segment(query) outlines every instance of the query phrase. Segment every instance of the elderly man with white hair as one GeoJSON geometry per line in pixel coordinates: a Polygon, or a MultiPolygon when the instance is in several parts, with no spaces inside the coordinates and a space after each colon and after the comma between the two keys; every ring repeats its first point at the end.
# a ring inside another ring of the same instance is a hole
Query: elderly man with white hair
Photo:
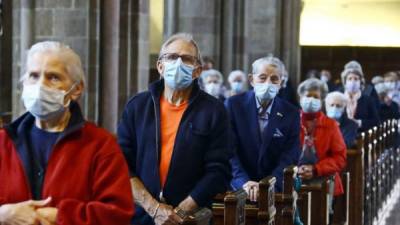
{"type": "Polygon", "coordinates": [[[64,44],[56,42],[41,42],[32,46],[28,52],[26,71],[21,80],[23,85],[22,100],[27,110],[26,113],[0,131],[0,179],[2,183],[0,189],[0,224],[15,225],[22,225],[52,224],[65,225],[96,224],[100,225],[117,224],[128,224],[133,214],[132,197],[129,183],[128,168],[121,151],[113,135],[84,119],[77,101],[80,97],[84,90],[84,77],[80,58],[74,51],[64,44]]]}
{"type": "Polygon", "coordinates": [[[290,165],[297,164],[300,153],[300,118],[298,109],[294,106],[281,98],[276,97],[281,87],[284,70],[284,64],[277,58],[270,56],[258,59],[252,64],[252,74],[249,75],[249,80],[254,89],[240,95],[233,96],[226,101],[226,105],[231,121],[231,148],[235,150],[235,155],[231,161],[233,177],[230,185],[235,189],[243,189],[248,193],[250,200],[256,201],[258,197],[258,182],[265,177],[271,175],[277,178],[276,186],[278,191],[282,191],[282,181],[284,168],[290,165]]]}
{"type": "Polygon", "coordinates": [[[325,98],[325,105],[326,115],[330,118],[336,120],[339,124],[340,129],[347,148],[353,147],[355,143],[357,136],[357,131],[358,127],[357,123],[352,120],[350,120],[345,112],[346,107],[349,100],[348,100],[347,96],[340,92],[335,91],[328,94],[325,98]]]}
{"type": "Polygon", "coordinates": [[[201,80],[203,83],[203,85],[205,92],[218,99],[222,101],[222,103],[225,99],[224,95],[222,93],[223,77],[221,73],[217,70],[213,69],[209,69],[202,72],[200,76],[201,76],[201,80]]]}
{"type": "Polygon", "coordinates": [[[229,121],[226,111],[222,102],[207,94],[199,88],[197,80],[202,70],[201,56],[199,48],[192,35],[185,33],[180,33],[171,36],[161,47],[157,68],[162,78],[151,84],[148,90],[134,96],[127,104],[118,128],[118,140],[123,150],[130,169],[132,190],[135,197],[136,213],[132,224],[182,224],[182,219],[179,215],[191,213],[201,207],[210,207],[214,196],[226,190],[229,184],[231,169],[229,162],[231,155],[228,143],[229,133],[229,121]]]}
{"type": "Polygon", "coordinates": [[[243,71],[239,70],[235,70],[231,72],[228,77],[228,81],[230,86],[230,90],[228,94],[228,96],[232,96],[243,93],[247,90],[247,79],[246,75],[243,71]]]}

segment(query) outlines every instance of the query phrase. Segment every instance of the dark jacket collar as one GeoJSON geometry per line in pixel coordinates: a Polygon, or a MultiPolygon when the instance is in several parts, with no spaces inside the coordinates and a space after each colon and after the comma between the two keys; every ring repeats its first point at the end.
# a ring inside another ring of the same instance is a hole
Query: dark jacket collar
{"type": "MultiPolygon", "coordinates": [[[[157,99],[157,102],[159,102],[159,100],[164,89],[164,79],[161,79],[154,82],[149,86],[149,90],[151,94],[154,99],[157,99]]],[[[198,84],[198,79],[194,79],[192,83],[192,90],[189,99],[189,104],[193,102],[201,92],[201,90],[198,84]]]]}
{"type": "MultiPolygon", "coordinates": [[[[22,133],[23,134],[26,133],[26,130],[30,129],[35,120],[35,117],[29,112],[27,112],[21,116],[13,122],[6,126],[5,127],[7,133],[11,136],[13,140],[23,137],[22,133]]],[[[66,128],[61,134],[58,140],[62,139],[62,138],[84,126],[85,120],[83,116],[79,105],[77,102],[71,101],[71,103],[69,107],[71,112],[71,117],[68,124],[66,128]]]]}

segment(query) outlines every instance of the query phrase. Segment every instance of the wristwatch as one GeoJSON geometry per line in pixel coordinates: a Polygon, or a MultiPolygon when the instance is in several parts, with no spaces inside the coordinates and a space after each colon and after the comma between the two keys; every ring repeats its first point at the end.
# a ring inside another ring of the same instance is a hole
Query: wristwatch
{"type": "Polygon", "coordinates": [[[188,213],[179,207],[176,207],[174,210],[175,213],[184,220],[189,216],[188,213]]]}

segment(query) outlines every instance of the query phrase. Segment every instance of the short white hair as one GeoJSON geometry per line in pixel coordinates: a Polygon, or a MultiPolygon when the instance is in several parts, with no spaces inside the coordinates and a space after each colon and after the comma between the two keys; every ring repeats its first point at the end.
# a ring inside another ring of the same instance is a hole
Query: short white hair
{"type": "Polygon", "coordinates": [[[267,56],[267,57],[260,58],[254,61],[252,65],[252,75],[257,74],[261,66],[266,65],[270,65],[276,67],[278,71],[280,77],[282,78],[285,73],[286,70],[284,65],[282,61],[279,59],[275,57],[271,56],[267,56]]]}
{"type": "Polygon", "coordinates": [[[223,82],[223,77],[221,73],[217,70],[213,69],[208,69],[210,70],[206,70],[202,72],[200,76],[201,76],[201,81],[202,79],[203,83],[205,83],[207,78],[211,76],[213,76],[217,77],[219,82],[217,83],[222,84],[223,82]]]}
{"type": "Polygon", "coordinates": [[[71,78],[74,83],[85,83],[83,67],[80,58],[77,53],[76,53],[68,46],[60,42],[52,41],[45,41],[43,42],[39,42],[35,44],[28,50],[25,68],[25,72],[21,78],[21,81],[24,81],[28,76],[27,71],[32,59],[35,54],[41,53],[49,53],[56,54],[61,60],[64,64],[68,74],[71,78]]]}
{"type": "Polygon", "coordinates": [[[228,77],[228,82],[231,83],[236,79],[234,78],[241,77],[245,82],[247,79],[246,75],[243,71],[239,70],[235,70],[231,72],[230,73],[228,77]]]}
{"type": "Polygon", "coordinates": [[[383,77],[378,75],[379,76],[375,76],[371,79],[371,83],[375,85],[376,84],[384,82],[384,81],[383,77]]]}
{"type": "Polygon", "coordinates": [[[306,80],[299,84],[297,91],[299,96],[301,97],[305,95],[307,91],[320,91],[321,97],[321,99],[323,99],[328,91],[328,87],[325,83],[320,80],[316,78],[310,78],[306,80]]]}
{"type": "Polygon", "coordinates": [[[346,107],[349,100],[347,96],[340,92],[336,91],[328,94],[325,98],[325,108],[328,108],[329,106],[333,101],[334,100],[338,100],[342,103],[343,107],[346,107]]]}
{"type": "Polygon", "coordinates": [[[173,35],[166,40],[161,47],[159,54],[159,59],[164,53],[165,55],[166,48],[172,43],[178,40],[182,40],[192,44],[196,51],[196,56],[200,64],[202,64],[202,58],[200,50],[197,43],[194,39],[191,33],[177,33],[173,35]]]}

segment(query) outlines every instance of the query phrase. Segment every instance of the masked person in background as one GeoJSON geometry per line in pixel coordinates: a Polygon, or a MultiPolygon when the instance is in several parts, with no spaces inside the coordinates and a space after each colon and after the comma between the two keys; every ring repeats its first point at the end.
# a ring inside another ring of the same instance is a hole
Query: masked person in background
{"type": "Polygon", "coordinates": [[[200,49],[190,34],[180,33],[172,36],[162,45],[157,66],[161,79],[151,84],[149,90],[138,94],[131,98],[125,108],[118,129],[118,140],[123,150],[130,169],[132,190],[135,197],[136,214],[133,219],[133,224],[163,224],[176,225],[182,222],[182,218],[177,215],[190,213],[201,207],[210,207],[214,196],[225,191],[231,178],[231,169],[229,162],[231,155],[228,145],[229,120],[226,111],[222,102],[206,93],[199,88],[197,80],[202,70],[200,49]]]}
{"type": "Polygon", "coordinates": [[[271,56],[258,59],[252,64],[252,74],[249,74],[249,80],[254,89],[227,99],[226,105],[231,121],[231,148],[235,151],[235,155],[231,160],[233,178],[231,182],[232,189],[244,189],[248,194],[250,200],[257,201],[259,191],[258,182],[265,177],[271,175],[277,177],[276,187],[278,192],[282,190],[282,181],[284,168],[290,165],[297,164],[300,153],[300,141],[299,143],[300,121],[299,112],[297,108],[286,101],[276,97],[282,84],[282,78],[284,71],[284,64],[277,58],[271,56]]]}
{"type": "Polygon", "coordinates": [[[333,81],[332,80],[331,72],[329,70],[323,69],[322,71],[321,69],[320,76],[320,80],[326,84],[327,84],[328,88],[328,92],[332,92],[336,90],[337,88],[333,81]]]}
{"type": "Polygon", "coordinates": [[[230,89],[226,96],[229,97],[240,94],[246,92],[248,87],[248,83],[246,75],[243,71],[239,70],[235,70],[231,72],[228,77],[228,81],[230,86],[230,89]]]}
{"type": "Polygon", "coordinates": [[[326,115],[330,118],[336,120],[339,124],[340,129],[347,148],[350,148],[354,146],[357,136],[358,124],[352,120],[350,120],[345,112],[346,107],[348,102],[347,96],[340,92],[332,92],[328,94],[325,98],[325,105],[326,115]]]}
{"type": "Polygon", "coordinates": [[[77,101],[84,91],[84,74],[79,56],[66,45],[56,42],[41,42],[32,46],[28,51],[26,71],[21,80],[23,85],[22,100],[28,112],[0,131],[0,179],[2,183],[0,189],[0,224],[13,225],[32,225],[43,224],[73,225],[96,224],[100,225],[119,224],[129,224],[133,214],[132,197],[128,174],[128,168],[121,151],[113,135],[84,119],[77,101]]]}
{"type": "Polygon", "coordinates": [[[218,99],[223,102],[225,101],[225,98],[222,92],[223,92],[222,88],[223,82],[223,78],[222,74],[218,71],[214,69],[208,69],[210,70],[203,71],[200,76],[203,83],[204,91],[210,95],[218,99]]]}
{"type": "Polygon", "coordinates": [[[399,91],[397,86],[399,82],[399,78],[396,72],[391,71],[391,72],[386,73],[384,76],[384,85],[386,89],[387,95],[390,100],[394,102],[398,105],[400,105],[400,91],[399,91]]]}
{"type": "MultiPolygon", "coordinates": [[[[346,111],[348,118],[353,120],[357,123],[359,128],[358,131],[360,132],[365,131],[373,127],[378,125],[380,121],[377,106],[373,98],[363,94],[363,89],[365,84],[365,80],[362,72],[358,67],[345,69],[341,74],[341,78],[344,89],[344,93],[349,100],[346,107],[346,111]]],[[[378,104],[379,107],[379,101],[378,104]]]]}
{"type": "Polygon", "coordinates": [[[374,88],[378,95],[386,90],[385,83],[384,85],[384,80],[382,76],[376,75],[378,76],[374,76],[371,80],[371,82],[374,86],[374,88]]]}
{"type": "MultiPolygon", "coordinates": [[[[330,197],[340,195],[344,193],[343,187],[339,173],[343,170],[346,164],[346,147],[338,125],[336,121],[325,116],[321,109],[322,101],[328,90],[327,85],[318,79],[314,78],[310,78],[302,82],[298,88],[298,94],[300,98],[301,112],[301,130],[300,135],[302,150],[299,165],[299,176],[306,182],[312,182],[320,177],[332,177],[334,185],[330,186],[330,197]]],[[[332,215],[332,207],[331,208],[332,215]]]]}

